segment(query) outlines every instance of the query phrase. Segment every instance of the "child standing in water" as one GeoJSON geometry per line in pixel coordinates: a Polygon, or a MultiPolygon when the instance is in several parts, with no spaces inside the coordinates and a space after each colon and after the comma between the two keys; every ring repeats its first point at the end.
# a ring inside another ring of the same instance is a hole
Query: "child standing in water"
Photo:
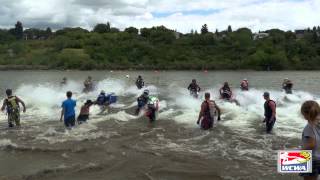
{"type": "Polygon", "coordinates": [[[93,104],[94,103],[90,100],[87,100],[85,104],[81,107],[80,113],[77,119],[79,125],[80,124],[81,124],[85,122],[89,119],[89,114],[90,108],[93,104]]]}
{"type": "Polygon", "coordinates": [[[299,174],[306,180],[317,180],[318,177],[320,172],[320,128],[319,124],[320,116],[320,108],[318,103],[314,101],[307,101],[302,105],[301,110],[301,112],[304,117],[308,122],[308,123],[305,127],[302,134],[302,141],[303,149],[306,150],[312,150],[312,173],[307,173],[299,174]]]}

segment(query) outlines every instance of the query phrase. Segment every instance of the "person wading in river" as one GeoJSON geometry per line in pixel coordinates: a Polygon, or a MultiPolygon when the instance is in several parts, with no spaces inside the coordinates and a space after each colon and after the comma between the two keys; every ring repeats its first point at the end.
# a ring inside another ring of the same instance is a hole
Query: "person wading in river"
{"type": "Polygon", "coordinates": [[[6,92],[7,97],[3,102],[3,104],[1,108],[1,111],[7,110],[8,120],[8,126],[10,127],[14,127],[14,122],[17,127],[20,127],[20,108],[19,103],[22,104],[23,108],[23,112],[26,112],[26,108],[25,104],[21,99],[16,96],[14,96],[12,95],[12,91],[11,89],[7,89],[6,92]]]}
{"type": "Polygon", "coordinates": [[[200,126],[203,130],[207,130],[212,128],[214,123],[214,120],[217,116],[217,120],[219,121],[221,112],[220,109],[213,100],[210,100],[210,93],[205,93],[205,101],[202,103],[201,108],[197,122],[197,124],[200,124],[200,126]]]}
{"type": "Polygon", "coordinates": [[[270,94],[269,92],[265,92],[263,95],[264,99],[266,100],[264,104],[264,114],[265,118],[263,122],[267,123],[266,124],[266,132],[269,133],[271,132],[275,123],[276,119],[276,105],[275,101],[271,100],[270,98],[270,94]]]}
{"type": "Polygon", "coordinates": [[[75,113],[76,101],[72,99],[72,92],[70,91],[66,92],[67,100],[63,101],[61,108],[62,106],[62,108],[60,120],[62,123],[63,116],[64,118],[64,123],[67,128],[71,128],[75,126],[75,113]]]}

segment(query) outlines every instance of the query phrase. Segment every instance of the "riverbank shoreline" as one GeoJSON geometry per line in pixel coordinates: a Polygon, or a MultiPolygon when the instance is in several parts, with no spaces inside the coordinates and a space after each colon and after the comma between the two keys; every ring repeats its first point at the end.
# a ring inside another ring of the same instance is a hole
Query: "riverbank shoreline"
{"type": "Polygon", "coordinates": [[[175,68],[148,68],[150,67],[142,68],[143,67],[135,68],[122,67],[112,68],[114,67],[106,68],[108,67],[103,68],[81,69],[82,68],[76,69],[72,69],[56,68],[52,68],[48,66],[36,65],[0,65],[0,71],[8,71],[15,70],[19,71],[32,70],[38,70],[42,71],[46,70],[61,71],[109,71],[202,71],[206,72],[213,71],[236,71],[241,72],[241,71],[262,72],[271,72],[292,71],[318,71],[317,69],[313,70],[303,69],[293,69],[273,70],[268,70],[270,71],[264,70],[244,69],[195,69],[189,68],[191,69],[175,68]]]}

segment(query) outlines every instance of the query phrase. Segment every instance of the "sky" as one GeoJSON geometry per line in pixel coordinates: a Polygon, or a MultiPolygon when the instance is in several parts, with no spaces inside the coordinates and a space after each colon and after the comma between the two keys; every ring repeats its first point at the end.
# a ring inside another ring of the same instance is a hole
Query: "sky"
{"type": "Polygon", "coordinates": [[[320,25],[320,0],[0,0],[0,28],[8,28],[13,27],[17,20],[22,22],[25,28],[43,28],[50,27],[53,29],[59,29],[65,27],[81,27],[91,30],[98,23],[105,23],[109,21],[113,27],[122,29],[132,26],[139,28],[163,25],[171,29],[184,33],[190,32],[192,30],[199,30],[203,24],[207,24],[210,31],[220,30],[225,30],[229,24],[234,29],[243,27],[247,27],[251,29],[255,32],[275,28],[286,30],[302,29],[320,25]]]}

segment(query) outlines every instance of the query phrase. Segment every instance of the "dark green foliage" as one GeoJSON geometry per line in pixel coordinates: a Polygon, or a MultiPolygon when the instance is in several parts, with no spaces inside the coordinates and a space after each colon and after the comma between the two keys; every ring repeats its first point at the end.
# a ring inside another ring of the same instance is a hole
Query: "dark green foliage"
{"type": "Polygon", "coordinates": [[[106,23],[108,24],[98,24],[94,27],[93,32],[100,33],[106,33],[111,32],[111,30],[110,23],[106,23]]]}
{"type": "Polygon", "coordinates": [[[139,31],[137,28],[133,27],[128,27],[130,28],[126,28],[125,31],[126,32],[132,34],[136,34],[137,35],[139,31]]]}
{"type": "Polygon", "coordinates": [[[201,29],[201,34],[205,34],[209,32],[208,29],[207,24],[204,24],[201,29]]]}
{"type": "Polygon", "coordinates": [[[227,30],[213,33],[209,32],[207,25],[203,25],[199,35],[196,30],[186,34],[182,34],[162,26],[140,29],[140,35],[138,29],[132,27],[126,28],[123,32],[116,28],[111,28],[109,24],[98,24],[92,32],[81,28],[66,28],[53,32],[48,28],[44,30],[31,28],[24,31],[23,36],[25,40],[21,40],[15,35],[20,26],[17,22],[17,27],[9,30],[0,30],[0,65],[21,65],[44,66],[57,69],[129,69],[133,68],[138,69],[244,69],[266,70],[305,69],[311,70],[320,69],[320,27],[315,27],[299,34],[289,31],[285,32],[278,29],[273,29],[266,31],[270,36],[254,39],[254,35],[249,28],[241,28],[233,31],[230,25],[227,30]]]}
{"type": "Polygon", "coordinates": [[[15,38],[19,40],[23,39],[23,26],[21,22],[19,21],[15,24],[15,28],[10,30],[10,32],[13,36],[17,37],[15,38]]]}
{"type": "Polygon", "coordinates": [[[229,25],[227,31],[229,33],[233,32],[232,31],[232,29],[231,25],[229,25]]]}

